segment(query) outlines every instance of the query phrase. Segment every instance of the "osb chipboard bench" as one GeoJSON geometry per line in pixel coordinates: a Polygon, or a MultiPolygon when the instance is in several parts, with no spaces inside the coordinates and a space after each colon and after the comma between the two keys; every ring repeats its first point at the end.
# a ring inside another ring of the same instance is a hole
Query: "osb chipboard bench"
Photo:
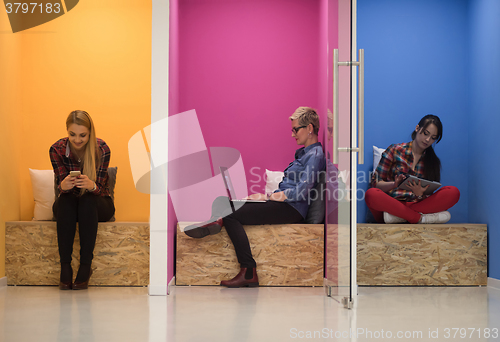
{"type": "MultiPolygon", "coordinates": [[[[104,222],[99,224],[93,262],[92,264],[93,274],[90,280],[90,285],[113,286],[146,286],[149,282],[149,223],[139,222],[104,222]]],[[[59,283],[60,268],[57,241],[56,222],[50,221],[15,221],[6,223],[6,273],[8,285],[55,285],[59,283]]],[[[77,230],[74,247],[72,264],[75,276],[78,269],[79,261],[79,239],[77,230]]]]}
{"type": "Polygon", "coordinates": [[[357,224],[357,279],[358,285],[415,286],[458,286],[487,285],[487,224],[357,224]]]}
{"type": "MultiPolygon", "coordinates": [[[[288,224],[286,225],[260,225],[244,226],[249,239],[253,256],[256,261],[260,286],[323,286],[324,244],[324,224],[288,224]]],[[[190,223],[180,222],[177,227],[176,274],[176,285],[219,285],[221,280],[232,279],[240,269],[233,246],[224,228],[219,234],[207,236],[201,239],[194,239],[184,234],[183,229],[190,223]]]]}

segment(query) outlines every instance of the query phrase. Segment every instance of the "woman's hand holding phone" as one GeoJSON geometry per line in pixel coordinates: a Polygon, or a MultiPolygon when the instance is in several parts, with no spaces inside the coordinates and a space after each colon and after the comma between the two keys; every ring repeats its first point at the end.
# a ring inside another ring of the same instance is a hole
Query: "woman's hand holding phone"
{"type": "Polygon", "coordinates": [[[75,185],[75,184],[77,177],[70,174],[62,181],[60,185],[62,190],[66,191],[72,189],[75,185]]]}
{"type": "Polygon", "coordinates": [[[94,182],[87,177],[89,176],[84,175],[80,175],[80,176],[76,178],[75,185],[77,188],[91,190],[94,188],[94,182]]]}
{"type": "Polygon", "coordinates": [[[69,175],[61,182],[61,189],[65,191],[72,189],[75,187],[82,189],[92,190],[94,187],[94,182],[91,180],[85,175],[81,175],[81,171],[71,171],[69,175]]]}

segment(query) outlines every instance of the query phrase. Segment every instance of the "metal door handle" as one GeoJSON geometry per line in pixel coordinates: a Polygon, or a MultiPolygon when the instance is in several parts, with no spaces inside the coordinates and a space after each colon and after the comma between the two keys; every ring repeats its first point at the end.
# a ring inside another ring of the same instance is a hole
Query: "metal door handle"
{"type": "Polygon", "coordinates": [[[359,150],[358,159],[358,164],[364,164],[364,49],[359,49],[358,52],[359,69],[358,72],[358,85],[359,89],[358,94],[358,146],[359,150]]]}
{"type": "Polygon", "coordinates": [[[333,148],[333,163],[338,165],[339,154],[338,156],[339,151],[344,152],[359,152],[358,160],[358,164],[364,164],[364,49],[358,49],[358,61],[339,62],[338,49],[334,49],[333,56],[333,81],[334,85],[333,94],[333,123],[334,127],[333,148]],[[348,148],[344,147],[340,149],[338,139],[338,126],[339,104],[339,96],[338,92],[339,82],[338,70],[339,66],[359,66],[358,79],[359,92],[358,95],[358,147],[348,148]]]}

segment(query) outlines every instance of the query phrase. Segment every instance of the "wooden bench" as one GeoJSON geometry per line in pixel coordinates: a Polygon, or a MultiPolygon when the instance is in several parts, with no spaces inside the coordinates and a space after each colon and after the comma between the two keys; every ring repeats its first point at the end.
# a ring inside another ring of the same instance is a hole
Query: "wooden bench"
{"type": "MultiPolygon", "coordinates": [[[[357,284],[363,286],[470,286],[487,285],[487,224],[357,224],[357,284]]],[[[258,264],[259,283],[264,286],[323,286],[323,225],[298,225],[266,225],[245,227],[251,244],[252,252],[258,264]]],[[[177,234],[176,285],[219,285],[221,280],[230,279],[238,272],[239,268],[232,244],[224,229],[219,234],[199,239],[193,239],[183,234],[183,228],[189,223],[179,223],[177,234]]]]}
{"type": "MultiPolygon", "coordinates": [[[[263,225],[245,226],[246,231],[249,238],[253,255],[257,263],[257,269],[260,286],[323,286],[324,244],[324,224],[290,224],[288,225],[263,225]]],[[[219,285],[221,280],[230,279],[239,272],[240,267],[237,261],[233,246],[224,228],[218,235],[211,235],[201,239],[193,239],[184,234],[183,229],[190,223],[179,223],[177,228],[176,269],[176,285],[219,285]]]]}
{"type": "MultiPolygon", "coordinates": [[[[113,286],[147,286],[149,282],[149,223],[127,222],[106,222],[99,224],[98,232],[92,267],[94,271],[90,281],[90,285],[113,286]]],[[[60,269],[56,229],[56,222],[48,221],[15,221],[6,223],[6,273],[8,285],[57,285],[59,281],[60,269]]],[[[79,239],[77,230],[75,238],[73,257],[73,267],[75,277],[79,262],[79,239]]]]}
{"type": "Polygon", "coordinates": [[[357,279],[358,285],[371,285],[375,286],[386,285],[421,285],[448,286],[487,285],[487,224],[357,224],[357,279]]]}

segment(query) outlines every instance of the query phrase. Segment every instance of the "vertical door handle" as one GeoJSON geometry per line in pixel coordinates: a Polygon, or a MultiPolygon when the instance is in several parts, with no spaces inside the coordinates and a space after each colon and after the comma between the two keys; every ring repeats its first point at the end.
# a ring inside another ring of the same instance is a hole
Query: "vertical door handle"
{"type": "Polygon", "coordinates": [[[339,153],[338,149],[339,145],[339,131],[338,126],[339,122],[338,118],[339,112],[339,89],[338,91],[339,83],[339,54],[338,49],[334,49],[333,54],[333,125],[334,129],[333,136],[333,164],[338,164],[339,160],[339,153]]]}
{"type": "Polygon", "coordinates": [[[359,86],[358,95],[358,146],[359,150],[358,159],[358,164],[364,164],[364,49],[358,49],[358,61],[359,65],[358,76],[358,88],[359,86]]]}
{"type": "Polygon", "coordinates": [[[358,160],[358,164],[364,164],[364,49],[358,50],[358,61],[339,62],[338,49],[334,49],[333,56],[333,124],[334,128],[333,147],[333,163],[338,165],[339,155],[338,156],[339,151],[346,152],[359,152],[358,160]],[[338,134],[339,96],[338,90],[339,84],[339,66],[359,66],[358,81],[359,90],[358,99],[358,147],[348,148],[339,148],[338,134]]]}

